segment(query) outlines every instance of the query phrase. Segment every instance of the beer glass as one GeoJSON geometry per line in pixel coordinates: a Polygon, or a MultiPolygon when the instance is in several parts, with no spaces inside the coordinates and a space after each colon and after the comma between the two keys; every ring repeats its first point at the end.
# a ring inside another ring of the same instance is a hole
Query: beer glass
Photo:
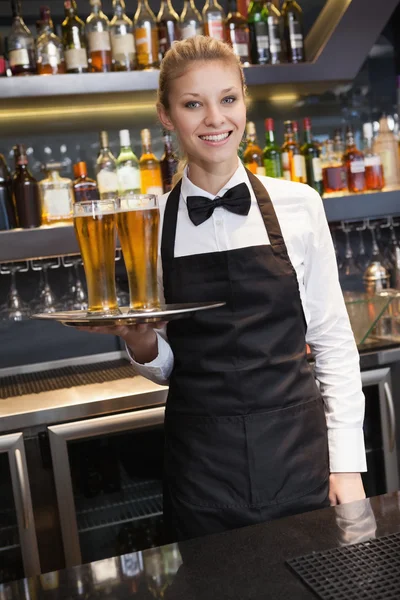
{"type": "Polygon", "coordinates": [[[117,214],[117,228],[128,277],[131,310],[150,310],[159,307],[157,279],[158,240],[159,224],[159,211],[156,195],[142,195],[128,194],[120,197],[117,202],[118,209],[117,214]]]}
{"type": "Polygon", "coordinates": [[[88,292],[88,314],[99,315],[120,314],[116,297],[115,274],[116,222],[116,205],[114,200],[93,200],[76,203],[73,208],[74,226],[79,245],[84,266],[88,292]]]}

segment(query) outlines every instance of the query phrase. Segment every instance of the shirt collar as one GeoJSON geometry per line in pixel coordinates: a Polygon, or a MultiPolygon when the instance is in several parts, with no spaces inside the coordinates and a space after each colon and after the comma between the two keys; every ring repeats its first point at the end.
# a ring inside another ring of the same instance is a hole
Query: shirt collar
{"type": "Polygon", "coordinates": [[[243,182],[248,183],[248,178],[244,166],[238,158],[238,168],[227,183],[219,191],[216,195],[213,195],[192,183],[188,177],[188,166],[185,167],[182,177],[181,195],[185,203],[187,196],[200,195],[206,197],[212,201],[218,196],[222,196],[231,188],[243,182]]]}

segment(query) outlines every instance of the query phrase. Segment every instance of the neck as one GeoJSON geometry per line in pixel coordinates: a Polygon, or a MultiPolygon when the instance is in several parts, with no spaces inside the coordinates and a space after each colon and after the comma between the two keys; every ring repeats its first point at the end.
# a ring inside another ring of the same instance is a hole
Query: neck
{"type": "Polygon", "coordinates": [[[188,161],[189,168],[188,171],[188,177],[192,183],[211,194],[216,195],[219,191],[230,179],[238,168],[238,158],[236,154],[230,159],[222,163],[217,163],[217,164],[194,159],[189,156],[188,161]]]}

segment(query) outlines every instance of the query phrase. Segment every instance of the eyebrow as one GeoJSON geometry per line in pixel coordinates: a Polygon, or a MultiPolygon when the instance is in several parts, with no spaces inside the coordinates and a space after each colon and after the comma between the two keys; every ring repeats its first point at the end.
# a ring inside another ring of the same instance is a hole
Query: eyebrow
{"type": "MultiPolygon", "coordinates": [[[[185,93],[181,94],[181,97],[185,96],[189,96],[188,95],[196,98],[201,96],[201,94],[190,92],[183,92],[185,93]]],[[[222,90],[221,89],[221,94],[224,94],[228,93],[233,90],[237,89],[237,88],[233,86],[222,90]]]]}

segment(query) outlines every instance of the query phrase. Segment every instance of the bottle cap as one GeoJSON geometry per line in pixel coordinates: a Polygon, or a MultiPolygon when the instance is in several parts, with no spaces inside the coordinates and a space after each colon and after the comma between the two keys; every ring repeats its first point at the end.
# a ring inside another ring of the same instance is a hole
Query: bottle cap
{"type": "Polygon", "coordinates": [[[48,22],[50,19],[50,8],[47,6],[41,6],[40,9],[40,20],[48,22]]]}
{"type": "Polygon", "coordinates": [[[274,121],[272,118],[268,118],[266,119],[265,120],[265,127],[266,131],[270,131],[268,132],[274,131],[274,121]]]}
{"type": "Polygon", "coordinates": [[[293,126],[293,122],[289,120],[284,122],[284,128],[287,133],[289,133],[293,132],[294,128],[293,126]]]}
{"type": "Polygon", "coordinates": [[[17,165],[20,164],[27,164],[28,162],[25,146],[21,144],[18,144],[13,147],[15,161],[17,165]]]}
{"type": "Polygon", "coordinates": [[[129,130],[120,130],[119,134],[120,140],[120,145],[123,147],[130,146],[131,142],[130,138],[130,134],[129,130]]]}
{"type": "Polygon", "coordinates": [[[293,121],[292,124],[293,132],[298,133],[299,128],[298,127],[298,123],[297,121],[293,121]]]}
{"type": "Polygon", "coordinates": [[[100,143],[102,148],[108,148],[109,144],[109,142],[108,133],[105,131],[101,131],[100,134],[100,143]]]}
{"type": "Polygon", "coordinates": [[[87,175],[87,167],[86,162],[82,161],[79,162],[73,165],[73,170],[75,178],[88,176],[87,175]]]}
{"type": "Polygon", "coordinates": [[[246,130],[248,135],[254,135],[256,134],[256,130],[254,122],[249,121],[248,123],[247,121],[246,130]]]}
{"type": "Polygon", "coordinates": [[[66,10],[70,10],[73,7],[72,2],[71,0],[65,0],[64,3],[64,7],[66,10]]]}
{"type": "Polygon", "coordinates": [[[149,145],[151,142],[151,134],[149,129],[143,129],[141,132],[142,145],[149,145]]]}
{"type": "Polygon", "coordinates": [[[363,135],[365,139],[369,139],[369,140],[373,138],[373,128],[372,123],[368,122],[369,123],[364,123],[363,128],[363,135]]]}
{"type": "Polygon", "coordinates": [[[307,130],[311,130],[311,119],[309,117],[305,117],[303,121],[304,129],[307,130]]]}

